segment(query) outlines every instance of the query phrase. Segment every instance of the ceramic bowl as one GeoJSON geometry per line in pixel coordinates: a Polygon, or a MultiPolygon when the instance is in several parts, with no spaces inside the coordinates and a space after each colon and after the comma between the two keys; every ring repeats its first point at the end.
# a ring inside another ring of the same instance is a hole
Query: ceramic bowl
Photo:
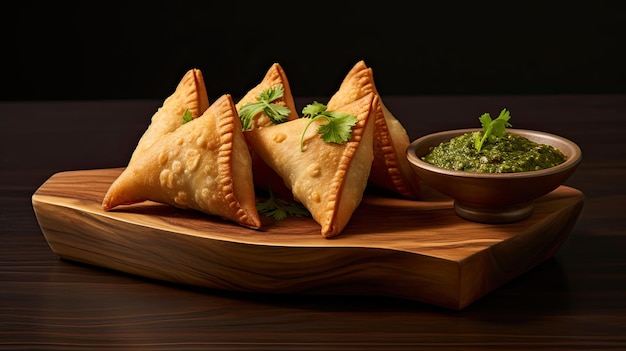
{"type": "Polygon", "coordinates": [[[484,223],[508,223],[523,220],[531,216],[535,200],[559,187],[575,170],[581,161],[582,153],[578,145],[567,139],[553,134],[537,131],[518,129],[506,129],[509,132],[518,134],[538,143],[551,145],[565,154],[568,159],[563,163],[544,170],[510,173],[486,173],[470,172],[446,169],[428,163],[420,159],[434,147],[459,135],[481,129],[459,129],[433,133],[412,141],[407,149],[407,157],[415,172],[424,183],[439,192],[453,199],[456,213],[461,217],[472,221],[484,223]]]}

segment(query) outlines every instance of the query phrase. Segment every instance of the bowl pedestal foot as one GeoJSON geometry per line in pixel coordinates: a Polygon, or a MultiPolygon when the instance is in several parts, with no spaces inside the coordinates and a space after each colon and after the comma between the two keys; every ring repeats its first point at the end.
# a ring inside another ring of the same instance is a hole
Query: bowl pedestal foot
{"type": "Polygon", "coordinates": [[[533,201],[512,205],[497,207],[454,201],[454,206],[456,213],[461,217],[468,220],[481,223],[490,223],[494,224],[499,223],[511,223],[520,221],[529,218],[533,211],[534,203],[533,201]]]}

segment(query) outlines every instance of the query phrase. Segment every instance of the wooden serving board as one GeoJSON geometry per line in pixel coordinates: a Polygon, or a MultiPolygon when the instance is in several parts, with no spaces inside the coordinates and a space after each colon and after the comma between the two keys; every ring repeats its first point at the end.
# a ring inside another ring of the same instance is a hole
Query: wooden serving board
{"type": "Polygon", "coordinates": [[[60,172],[52,176],[32,196],[33,208],[42,231],[52,251],[62,259],[81,262],[158,280],[223,290],[287,294],[350,294],[397,297],[415,300],[456,310],[461,309],[553,256],[566,239],[582,209],[584,194],[574,188],[562,186],[537,201],[533,215],[527,220],[510,224],[481,224],[468,221],[456,216],[450,199],[435,196],[416,201],[367,194],[342,233],[328,240],[320,234],[320,226],[310,218],[290,218],[276,222],[264,222],[263,230],[248,229],[212,216],[148,201],[106,212],[101,209],[101,201],[109,186],[122,170],[117,168],[60,172]]]}

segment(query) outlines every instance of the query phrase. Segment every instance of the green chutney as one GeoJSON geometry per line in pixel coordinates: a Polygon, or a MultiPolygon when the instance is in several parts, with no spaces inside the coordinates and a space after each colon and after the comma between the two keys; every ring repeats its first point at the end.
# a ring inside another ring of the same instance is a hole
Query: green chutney
{"type": "Polygon", "coordinates": [[[549,168],[562,163],[566,160],[566,156],[559,150],[549,145],[536,143],[522,136],[509,132],[493,141],[484,143],[480,152],[475,149],[475,138],[482,136],[483,131],[477,131],[458,136],[433,148],[422,160],[426,162],[443,168],[468,172],[501,173],[532,171],[549,168]]]}

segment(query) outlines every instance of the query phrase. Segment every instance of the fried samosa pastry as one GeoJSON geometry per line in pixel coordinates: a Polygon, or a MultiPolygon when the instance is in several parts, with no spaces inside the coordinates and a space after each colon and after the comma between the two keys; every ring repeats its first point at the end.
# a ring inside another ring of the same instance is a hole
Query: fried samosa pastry
{"type": "Polygon", "coordinates": [[[409,137],[404,127],[386,107],[376,88],[372,69],[366,66],[365,62],[361,60],[355,64],[342,81],[340,88],[350,89],[350,93],[332,98],[345,100],[335,102],[339,104],[346,103],[372,92],[379,96],[378,103],[375,107],[376,113],[374,139],[374,159],[370,176],[369,183],[375,186],[398,194],[406,198],[414,199],[418,197],[420,189],[419,179],[411,167],[405,153],[410,143],[409,137]]]}
{"type": "MultiPolygon", "coordinates": [[[[236,104],[237,112],[241,111],[242,107],[247,104],[258,102],[259,94],[269,89],[273,89],[282,86],[283,96],[272,101],[273,105],[285,107],[289,110],[286,120],[292,120],[299,117],[297,112],[293,95],[286,74],[280,64],[274,63],[268,70],[261,82],[247,92],[236,104]]],[[[259,113],[251,118],[252,123],[249,129],[254,129],[269,126],[275,124],[269,116],[264,111],[260,111],[259,113]]]]}
{"type": "Polygon", "coordinates": [[[208,107],[201,116],[181,125],[173,131],[163,135],[152,143],[150,148],[141,152],[137,156],[111,185],[102,202],[103,209],[108,211],[120,205],[128,205],[148,200],[169,204],[178,208],[198,210],[210,215],[216,215],[246,227],[257,229],[262,226],[257,209],[251,170],[251,159],[232,97],[226,93],[208,107]]]}
{"type": "Polygon", "coordinates": [[[321,234],[327,238],[339,235],[347,224],[361,201],[368,179],[373,159],[373,142],[374,120],[372,106],[377,97],[372,93],[337,109],[329,103],[327,110],[350,114],[356,117],[356,123],[352,128],[350,139],[345,143],[325,142],[317,131],[319,126],[326,123],[323,119],[300,118],[276,125],[249,131],[246,136],[248,141],[263,160],[281,176],[288,188],[292,190],[293,198],[307,208],[316,222],[321,225],[321,234]],[[309,121],[311,125],[307,128],[309,121]]]}
{"type": "Polygon", "coordinates": [[[148,149],[162,136],[177,129],[182,123],[186,110],[190,115],[190,117],[195,118],[199,117],[209,106],[209,100],[203,76],[199,69],[189,69],[179,82],[174,92],[168,97],[164,101],[162,105],[154,114],[148,127],[140,139],[130,160],[136,158],[134,154],[143,154],[148,149]]]}
{"type": "MultiPolygon", "coordinates": [[[[271,101],[271,104],[288,109],[286,115],[282,115],[285,121],[299,118],[296,108],[295,103],[286,74],[280,64],[274,63],[267,71],[262,81],[244,95],[236,104],[237,109],[242,119],[249,118],[249,124],[248,128],[244,128],[244,135],[246,135],[248,130],[266,127],[276,124],[270,116],[263,110],[259,111],[255,116],[245,116],[242,112],[243,107],[250,104],[254,104],[259,102],[259,95],[273,89],[278,89],[282,92],[282,96],[271,101]]],[[[251,146],[250,151],[252,159],[254,184],[259,189],[271,190],[276,195],[282,198],[287,199],[291,198],[291,192],[284,184],[281,178],[263,161],[257,156],[255,150],[251,146]]]]}

